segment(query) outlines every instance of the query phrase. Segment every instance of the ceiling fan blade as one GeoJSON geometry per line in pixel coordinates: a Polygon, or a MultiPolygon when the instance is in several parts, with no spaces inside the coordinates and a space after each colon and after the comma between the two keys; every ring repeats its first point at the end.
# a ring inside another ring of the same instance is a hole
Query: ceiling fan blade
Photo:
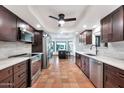
{"type": "Polygon", "coordinates": [[[66,18],[68,19],[64,19],[64,21],[76,21],[76,18],[66,18]]]}
{"type": "Polygon", "coordinates": [[[51,16],[48,17],[58,20],[60,20],[58,18],[51,16]]]}

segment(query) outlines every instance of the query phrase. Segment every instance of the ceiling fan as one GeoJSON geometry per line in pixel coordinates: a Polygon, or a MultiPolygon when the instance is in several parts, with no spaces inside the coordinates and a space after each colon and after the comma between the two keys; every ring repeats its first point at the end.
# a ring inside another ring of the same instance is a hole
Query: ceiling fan
{"type": "Polygon", "coordinates": [[[76,21],[76,18],[63,18],[66,16],[63,14],[59,14],[58,16],[59,18],[53,16],[49,16],[49,17],[54,19],[57,20],[58,20],[58,25],[59,27],[63,26],[65,22],[74,21],[76,21]]]}

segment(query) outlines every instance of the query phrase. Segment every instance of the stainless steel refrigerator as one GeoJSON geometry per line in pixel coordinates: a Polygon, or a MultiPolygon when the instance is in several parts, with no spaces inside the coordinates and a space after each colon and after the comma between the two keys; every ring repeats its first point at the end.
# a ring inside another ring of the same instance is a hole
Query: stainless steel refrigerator
{"type": "Polygon", "coordinates": [[[49,45],[49,39],[50,37],[46,35],[43,35],[43,40],[42,38],[43,42],[43,55],[44,53],[43,58],[43,68],[47,68],[49,65],[49,56],[48,58],[49,53],[48,49],[49,45]]]}

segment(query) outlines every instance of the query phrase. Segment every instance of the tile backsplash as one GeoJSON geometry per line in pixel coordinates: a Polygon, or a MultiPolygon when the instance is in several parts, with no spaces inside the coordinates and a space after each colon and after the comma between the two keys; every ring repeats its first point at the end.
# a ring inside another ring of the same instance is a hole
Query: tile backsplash
{"type": "MultiPolygon", "coordinates": [[[[124,60],[124,41],[119,41],[121,42],[114,42],[108,43],[108,47],[104,47],[102,43],[101,45],[102,46],[98,48],[99,52],[98,51],[98,55],[110,57],[118,59],[124,60]]],[[[78,44],[76,48],[76,50],[77,50],[85,52],[90,52],[95,53],[95,48],[92,48],[92,50],[90,50],[91,45],[78,44]]]]}
{"type": "Polygon", "coordinates": [[[8,58],[10,56],[20,54],[27,53],[31,53],[31,44],[27,44],[20,42],[6,42],[0,41],[0,59],[8,58]]]}
{"type": "Polygon", "coordinates": [[[119,41],[121,42],[114,42],[108,43],[108,48],[102,47],[99,48],[100,53],[98,54],[102,55],[115,58],[117,59],[121,59],[124,60],[124,41],[119,41]]]}

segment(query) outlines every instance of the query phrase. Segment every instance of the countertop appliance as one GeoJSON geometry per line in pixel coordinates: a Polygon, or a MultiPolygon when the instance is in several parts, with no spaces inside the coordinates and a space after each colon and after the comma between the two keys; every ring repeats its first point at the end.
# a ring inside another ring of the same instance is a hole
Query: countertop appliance
{"type": "Polygon", "coordinates": [[[93,59],[90,59],[90,66],[89,64],[90,70],[90,79],[95,86],[95,87],[99,88],[103,88],[103,63],[93,59]]]}

